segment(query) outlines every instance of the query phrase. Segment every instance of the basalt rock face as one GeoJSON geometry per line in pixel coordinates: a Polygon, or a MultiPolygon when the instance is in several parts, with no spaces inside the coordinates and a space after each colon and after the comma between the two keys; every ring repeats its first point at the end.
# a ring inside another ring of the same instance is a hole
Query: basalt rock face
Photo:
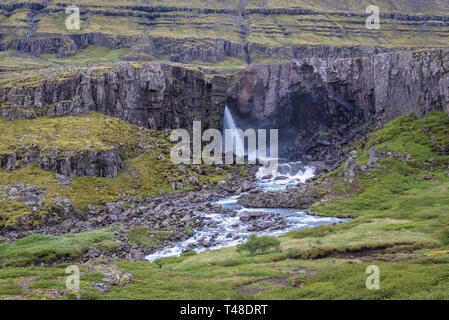
{"type": "Polygon", "coordinates": [[[14,41],[7,48],[39,55],[44,54],[55,54],[59,58],[71,57],[92,45],[97,45],[107,47],[114,50],[126,48],[132,48],[132,54],[122,57],[125,60],[142,60],[142,53],[147,54],[146,58],[154,59],[166,56],[173,62],[190,63],[194,61],[200,61],[208,63],[218,63],[224,61],[229,57],[240,57],[244,56],[244,50],[242,44],[220,39],[211,40],[207,39],[200,40],[190,39],[152,38],[148,36],[121,36],[115,37],[109,34],[105,34],[96,32],[89,33],[68,35],[45,33],[36,33],[27,39],[14,41]],[[134,59],[130,59],[129,56],[134,56],[134,59]]]}
{"type": "Polygon", "coordinates": [[[57,152],[54,152],[50,154],[44,153],[37,149],[33,149],[23,154],[18,152],[9,154],[0,155],[0,168],[4,168],[9,171],[21,168],[27,165],[36,165],[43,169],[55,172],[66,177],[86,176],[91,177],[105,177],[112,178],[116,176],[118,171],[123,165],[122,158],[118,150],[83,150],[67,155],[63,155],[57,152]]]}
{"type": "Polygon", "coordinates": [[[193,120],[202,120],[204,130],[210,127],[221,128],[225,105],[229,106],[237,117],[237,126],[243,128],[251,127],[280,129],[281,154],[295,157],[309,155],[305,160],[331,161],[345,156],[349,142],[359,137],[366,131],[401,115],[413,112],[420,117],[435,109],[444,110],[449,113],[449,50],[438,49],[419,52],[402,52],[382,53],[366,58],[305,58],[282,64],[260,65],[251,65],[231,76],[207,75],[197,69],[154,63],[141,65],[124,63],[89,67],[69,67],[39,71],[37,78],[11,82],[0,87],[0,112],[3,117],[14,119],[22,117],[30,118],[42,115],[70,115],[96,111],[153,129],[191,128],[193,120]]]}
{"type": "Polygon", "coordinates": [[[275,191],[259,192],[242,194],[238,199],[238,203],[246,207],[255,208],[292,208],[305,209],[307,208],[322,197],[322,195],[312,188],[307,186],[304,186],[298,189],[287,189],[279,191],[275,191]]]}
{"type": "Polygon", "coordinates": [[[0,97],[2,105],[0,110],[1,116],[11,119],[26,118],[48,115],[75,115],[84,114],[89,111],[94,111],[120,118],[134,124],[154,129],[179,128],[191,128],[193,120],[201,120],[204,127],[220,127],[225,105],[227,78],[218,75],[208,79],[201,71],[155,63],[143,65],[123,64],[85,68],[74,67],[46,70],[36,76],[37,79],[27,79],[19,81],[13,86],[7,86],[0,89],[0,97]]]}
{"type": "Polygon", "coordinates": [[[444,110],[449,114],[449,50],[434,50],[423,52],[402,52],[377,54],[368,58],[336,59],[306,58],[294,62],[275,65],[253,65],[235,75],[228,91],[228,104],[241,118],[249,120],[249,126],[256,124],[268,128],[279,128],[281,137],[289,137],[287,145],[305,153],[320,146],[328,147],[337,146],[340,150],[346,139],[354,139],[367,127],[374,127],[401,115],[413,112],[420,117],[432,110],[444,110]]]}
{"type": "Polygon", "coordinates": [[[366,18],[365,7],[358,4],[338,4],[334,1],[328,1],[324,7],[321,0],[308,4],[308,8],[301,8],[304,4],[300,1],[285,2],[282,8],[273,8],[263,2],[238,1],[234,3],[219,1],[199,1],[167,2],[162,5],[146,1],[131,5],[131,1],[121,3],[105,2],[77,4],[81,11],[81,27],[79,32],[72,33],[60,27],[54,28],[67,18],[66,10],[68,3],[50,1],[25,0],[12,3],[0,3],[1,14],[9,17],[21,12],[26,14],[17,24],[5,21],[0,29],[0,50],[17,50],[35,55],[54,54],[58,57],[71,57],[94,44],[114,49],[129,48],[134,52],[129,56],[120,58],[125,61],[132,60],[150,61],[146,58],[167,58],[171,61],[188,63],[192,62],[215,63],[238,59],[243,63],[275,59],[283,60],[302,57],[347,57],[364,56],[390,50],[410,50],[429,47],[437,43],[442,46],[447,45],[447,36],[449,21],[447,6],[442,3],[432,3],[433,14],[429,14],[430,8],[415,1],[402,4],[400,9],[384,0],[386,4],[378,3],[382,10],[380,16],[382,25],[388,26],[374,33],[365,29],[366,18]],[[391,34],[391,25],[400,26],[391,34]],[[140,54],[144,43],[146,55],[140,54]],[[416,38],[411,39],[410,34],[414,34],[416,38]],[[340,25],[331,22],[338,21],[340,25]]]}

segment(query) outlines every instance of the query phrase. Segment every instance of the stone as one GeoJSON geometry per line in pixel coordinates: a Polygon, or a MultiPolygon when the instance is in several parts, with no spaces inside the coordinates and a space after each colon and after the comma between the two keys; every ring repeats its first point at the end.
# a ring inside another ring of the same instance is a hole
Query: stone
{"type": "Polygon", "coordinates": [[[357,172],[359,169],[357,162],[357,151],[353,150],[355,151],[351,151],[345,165],[344,172],[345,181],[352,183],[355,177],[357,172]]]}
{"type": "Polygon", "coordinates": [[[196,166],[194,170],[197,174],[202,175],[204,175],[204,171],[202,170],[201,166],[197,165],[199,166],[196,166]]]}
{"type": "Polygon", "coordinates": [[[288,177],[284,176],[278,176],[277,177],[276,176],[274,180],[276,181],[279,181],[288,180],[288,177]]]}
{"type": "Polygon", "coordinates": [[[367,167],[372,168],[376,166],[377,166],[378,163],[383,157],[381,152],[373,148],[371,148],[369,154],[369,160],[367,164],[367,167]]]}
{"type": "Polygon", "coordinates": [[[115,207],[109,210],[109,214],[117,216],[121,214],[123,210],[121,209],[123,208],[115,207]]]}

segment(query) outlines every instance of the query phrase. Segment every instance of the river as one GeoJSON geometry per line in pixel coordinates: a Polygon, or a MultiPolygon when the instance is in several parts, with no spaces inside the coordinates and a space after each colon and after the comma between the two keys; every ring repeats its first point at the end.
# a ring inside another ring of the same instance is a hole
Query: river
{"type": "MultiPolygon", "coordinates": [[[[194,230],[194,235],[187,240],[179,242],[148,255],[146,258],[150,263],[160,258],[180,256],[184,251],[192,251],[201,252],[205,250],[214,250],[239,244],[251,234],[279,236],[288,232],[308,228],[335,223],[339,223],[349,220],[330,217],[311,216],[298,209],[259,209],[245,208],[237,203],[238,196],[229,196],[213,203],[232,210],[233,214],[227,214],[199,211],[195,211],[195,215],[200,216],[208,221],[208,225],[200,229],[194,230]],[[274,215],[276,219],[282,219],[287,223],[280,229],[279,225],[259,231],[250,231],[254,224],[241,217],[246,217],[252,213],[257,213],[274,215]],[[207,245],[212,240],[214,244],[213,246],[207,245]]],[[[288,163],[280,163],[276,172],[266,172],[264,167],[260,167],[256,175],[255,187],[263,191],[274,190],[279,190],[290,187],[296,186],[299,182],[304,182],[308,179],[314,176],[314,168],[303,164],[300,162],[292,162],[288,163]],[[268,175],[272,175],[270,179],[266,179],[268,175]]]]}

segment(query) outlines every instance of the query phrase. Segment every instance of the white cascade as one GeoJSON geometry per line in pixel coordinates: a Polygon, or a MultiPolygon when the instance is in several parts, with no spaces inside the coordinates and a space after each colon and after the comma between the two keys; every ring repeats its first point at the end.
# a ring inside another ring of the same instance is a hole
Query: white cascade
{"type": "Polygon", "coordinates": [[[234,142],[233,143],[233,148],[228,150],[226,147],[226,144],[224,143],[226,138],[226,130],[229,129],[233,130],[238,128],[237,127],[235,121],[231,112],[227,105],[224,112],[223,130],[224,138],[223,143],[224,151],[225,153],[230,152],[234,152],[237,156],[242,157],[245,155],[244,142],[241,138],[237,136],[234,142]]]}

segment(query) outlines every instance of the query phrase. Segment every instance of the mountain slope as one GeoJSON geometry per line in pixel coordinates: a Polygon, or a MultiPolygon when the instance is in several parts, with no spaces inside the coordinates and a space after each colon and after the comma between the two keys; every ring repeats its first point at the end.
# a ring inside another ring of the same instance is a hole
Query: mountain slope
{"type": "MultiPolygon", "coordinates": [[[[365,26],[367,1],[161,1],[116,1],[94,0],[70,1],[36,1],[8,1],[0,5],[0,50],[11,50],[0,55],[0,64],[5,68],[19,65],[15,52],[30,53],[41,57],[40,64],[62,63],[66,64],[97,63],[101,61],[138,60],[148,61],[156,60],[187,63],[216,65],[225,68],[242,66],[247,63],[278,61],[311,55],[318,56],[359,56],[378,51],[428,47],[449,46],[449,5],[443,1],[426,2],[422,1],[377,1],[381,14],[381,30],[368,30],[365,26]],[[69,4],[81,5],[81,30],[68,30],[65,26],[66,15],[65,10],[69,4]],[[91,45],[101,46],[95,50],[91,45]]],[[[30,65],[36,64],[37,56],[28,57],[30,65]]]]}

